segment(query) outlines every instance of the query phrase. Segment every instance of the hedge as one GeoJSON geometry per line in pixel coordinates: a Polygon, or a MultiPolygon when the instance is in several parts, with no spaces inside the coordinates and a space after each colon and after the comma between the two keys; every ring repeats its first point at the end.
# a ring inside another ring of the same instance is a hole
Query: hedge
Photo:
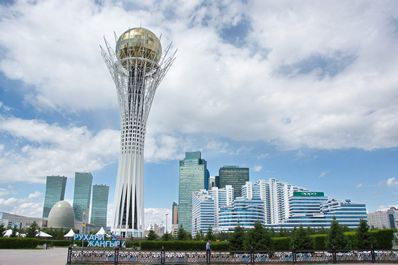
{"type": "Polygon", "coordinates": [[[290,249],[290,245],[291,239],[288,237],[274,237],[272,238],[273,244],[273,249],[274,251],[278,251],[289,250],[290,249]]]}
{"type": "Polygon", "coordinates": [[[386,250],[392,249],[392,242],[394,237],[393,235],[394,231],[391,229],[383,229],[381,230],[370,230],[370,233],[374,241],[374,248],[380,250],[386,250]]]}
{"type": "Polygon", "coordinates": [[[312,240],[313,244],[313,249],[316,250],[325,250],[326,248],[326,244],[327,234],[313,234],[315,235],[311,235],[312,240]]]}
{"type": "MultiPolygon", "coordinates": [[[[166,241],[146,240],[144,241],[140,241],[139,243],[141,250],[161,250],[163,246],[165,250],[170,250],[193,251],[200,251],[205,249],[206,241],[166,241]]],[[[212,249],[218,251],[225,251],[229,250],[229,242],[225,241],[220,242],[214,241],[212,243],[212,249]]]]}
{"type": "Polygon", "coordinates": [[[0,238],[0,249],[25,249],[36,248],[39,243],[39,240],[35,238],[0,238]]]}

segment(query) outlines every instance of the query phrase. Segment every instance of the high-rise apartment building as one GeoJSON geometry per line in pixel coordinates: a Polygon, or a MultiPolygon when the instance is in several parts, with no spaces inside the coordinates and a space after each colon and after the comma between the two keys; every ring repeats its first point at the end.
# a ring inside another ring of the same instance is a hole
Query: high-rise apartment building
{"type": "Polygon", "coordinates": [[[207,162],[201,158],[201,152],[186,152],[184,159],[180,161],[179,166],[179,191],[178,214],[178,224],[183,227],[187,231],[191,231],[192,219],[192,193],[208,187],[208,181],[209,173],[207,169],[207,162]]]}
{"type": "Polygon", "coordinates": [[[224,166],[219,169],[219,181],[220,183],[219,188],[223,188],[227,185],[231,185],[234,189],[234,198],[242,196],[241,195],[241,188],[248,180],[249,182],[249,168],[243,168],[236,166],[224,166]]]}
{"type": "Polygon", "coordinates": [[[371,227],[382,229],[386,228],[393,229],[398,228],[398,209],[394,207],[389,208],[391,209],[385,210],[381,210],[369,213],[368,216],[368,225],[371,227]]]}
{"type": "Polygon", "coordinates": [[[173,202],[172,207],[172,225],[177,225],[178,223],[178,204],[175,202],[173,202]]]}
{"type": "Polygon", "coordinates": [[[198,232],[206,233],[210,229],[212,229],[215,224],[215,205],[214,200],[207,190],[204,189],[193,193],[192,198],[192,228],[191,233],[194,238],[198,232]]]}
{"type": "Polygon", "coordinates": [[[43,210],[43,218],[48,218],[49,213],[52,207],[59,201],[60,201],[64,200],[65,190],[66,186],[67,178],[63,176],[47,176],[46,181],[46,187],[44,203],[43,210]]]}
{"type": "Polygon", "coordinates": [[[294,191],[305,191],[305,189],[300,188],[284,182],[271,178],[267,180],[260,180],[255,183],[250,182],[246,182],[241,188],[242,194],[243,197],[249,199],[259,199],[264,201],[264,205],[265,209],[264,211],[266,224],[278,224],[284,221],[288,217],[290,212],[289,207],[289,197],[293,195],[294,191]]]}
{"type": "Polygon", "coordinates": [[[92,202],[90,218],[90,223],[95,225],[97,226],[101,226],[105,227],[107,224],[107,210],[108,202],[109,186],[105,185],[93,185],[92,198],[92,202]]]}
{"type": "Polygon", "coordinates": [[[86,173],[76,172],[75,175],[74,196],[73,203],[73,208],[76,220],[87,223],[89,219],[89,212],[91,194],[92,182],[93,177],[91,173],[86,173]]]}

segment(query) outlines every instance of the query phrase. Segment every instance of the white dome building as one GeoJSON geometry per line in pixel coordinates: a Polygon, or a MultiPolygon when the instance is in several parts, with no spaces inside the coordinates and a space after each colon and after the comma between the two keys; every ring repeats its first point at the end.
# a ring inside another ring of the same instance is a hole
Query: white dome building
{"type": "Polygon", "coordinates": [[[52,228],[74,228],[75,223],[74,218],[75,220],[73,209],[70,204],[66,201],[59,201],[52,207],[49,213],[47,227],[52,228]]]}

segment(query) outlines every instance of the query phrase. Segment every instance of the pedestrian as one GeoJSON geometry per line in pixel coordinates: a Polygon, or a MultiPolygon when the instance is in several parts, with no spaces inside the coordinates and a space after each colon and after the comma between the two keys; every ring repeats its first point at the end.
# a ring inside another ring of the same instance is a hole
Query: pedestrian
{"type": "Polygon", "coordinates": [[[206,244],[206,252],[210,252],[211,250],[211,240],[208,240],[206,244]]]}

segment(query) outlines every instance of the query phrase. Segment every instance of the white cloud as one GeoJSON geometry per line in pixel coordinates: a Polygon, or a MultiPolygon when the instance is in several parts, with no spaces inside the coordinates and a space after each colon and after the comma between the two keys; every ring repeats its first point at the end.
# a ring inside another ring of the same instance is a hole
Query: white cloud
{"type": "Polygon", "coordinates": [[[177,60],[158,90],[150,116],[148,131],[153,131],[154,145],[159,143],[167,148],[152,155],[161,159],[172,156],[179,144],[173,135],[206,133],[237,140],[259,140],[273,143],[283,148],[299,148],[304,147],[324,149],[359,148],[370,150],[398,146],[398,111],[397,107],[398,67],[397,27],[393,18],[397,16],[397,3],[380,1],[336,2],[320,3],[312,0],[306,4],[293,2],[251,1],[246,5],[235,1],[222,3],[204,4],[199,1],[187,3],[183,1],[132,3],[128,11],[122,8],[129,5],[111,1],[99,6],[87,1],[75,1],[66,3],[59,1],[22,2],[0,7],[0,44],[5,54],[0,60],[0,70],[9,78],[22,80],[31,86],[26,98],[37,107],[73,111],[116,108],[116,92],[99,53],[98,45],[104,35],[111,40],[113,31],[119,34],[128,27],[142,24],[158,34],[163,33],[164,42],[173,40],[179,50],[177,60]],[[246,19],[250,25],[250,30],[239,48],[223,40],[220,33],[226,27],[236,26],[246,19]],[[352,56],[352,61],[342,69],[339,61],[332,62],[342,54],[352,56]],[[294,66],[294,76],[278,73],[282,66],[294,66]],[[322,76],[324,71],[336,73],[322,76]],[[323,60],[324,64],[317,62],[317,58],[323,60]]]}
{"type": "Polygon", "coordinates": [[[356,186],[357,189],[359,189],[363,187],[363,183],[358,183],[356,186]]]}
{"type": "Polygon", "coordinates": [[[76,171],[92,171],[100,169],[105,165],[115,161],[119,150],[119,132],[114,130],[103,130],[93,135],[86,127],[74,127],[64,128],[55,124],[49,124],[45,122],[36,120],[26,120],[15,118],[0,118],[0,132],[6,133],[14,137],[14,145],[9,149],[1,150],[0,163],[2,170],[0,177],[0,181],[20,181],[43,182],[46,175],[72,175],[76,171]]]}
{"type": "Polygon", "coordinates": [[[43,206],[43,196],[41,192],[36,191],[31,193],[26,197],[22,198],[12,197],[4,198],[5,195],[0,195],[0,207],[2,211],[7,212],[14,214],[33,217],[38,217],[42,216],[43,206]]]}
{"type": "Polygon", "coordinates": [[[260,165],[255,165],[254,168],[254,172],[260,172],[262,170],[262,166],[260,165]]]}
{"type": "MultiPolygon", "coordinates": [[[[46,175],[61,175],[72,176],[75,171],[93,171],[101,169],[108,164],[117,162],[120,142],[120,132],[116,130],[105,129],[94,133],[85,127],[63,127],[56,124],[51,124],[38,120],[28,120],[16,118],[5,118],[0,116],[0,132],[12,137],[9,149],[0,144],[0,166],[2,170],[0,174],[0,181],[7,181],[11,182],[18,181],[43,182],[46,175]]],[[[145,155],[145,160],[151,162],[181,158],[185,149],[197,150],[203,143],[191,143],[192,140],[169,134],[157,134],[156,138],[151,132],[146,136],[145,155]]],[[[210,147],[204,150],[213,150],[210,147]]]]}
{"type": "Polygon", "coordinates": [[[396,177],[390,177],[392,178],[388,178],[386,181],[386,185],[390,187],[397,186],[398,186],[398,179],[394,178],[396,177]]]}
{"type": "Polygon", "coordinates": [[[170,230],[171,228],[171,213],[170,209],[164,208],[145,208],[144,210],[145,226],[147,227],[151,225],[157,224],[161,224],[166,225],[166,214],[168,214],[167,217],[167,229],[170,230]]]}

